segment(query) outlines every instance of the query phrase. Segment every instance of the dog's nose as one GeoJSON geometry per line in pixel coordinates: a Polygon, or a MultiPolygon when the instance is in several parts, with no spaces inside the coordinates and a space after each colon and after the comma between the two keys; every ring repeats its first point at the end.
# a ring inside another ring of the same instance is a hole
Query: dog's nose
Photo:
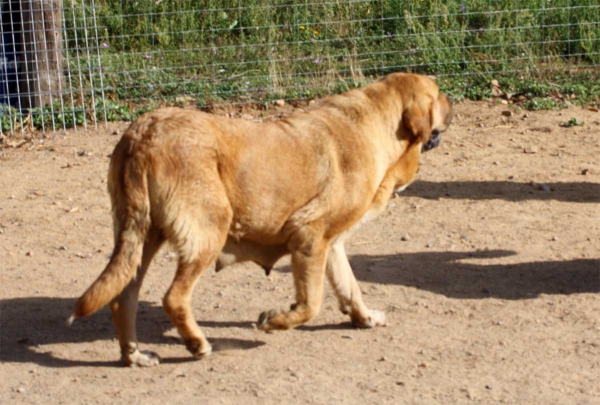
{"type": "Polygon", "coordinates": [[[436,147],[440,144],[441,140],[441,137],[438,131],[433,131],[428,142],[427,143],[423,145],[422,150],[424,152],[428,151],[436,147]]]}

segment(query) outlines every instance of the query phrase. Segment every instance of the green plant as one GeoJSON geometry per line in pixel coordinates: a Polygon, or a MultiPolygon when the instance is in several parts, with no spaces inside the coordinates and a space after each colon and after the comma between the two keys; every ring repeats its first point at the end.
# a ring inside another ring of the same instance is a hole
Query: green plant
{"type": "MultiPolygon", "coordinates": [[[[292,2],[280,0],[217,0],[141,1],[103,0],[95,3],[64,0],[62,16],[64,20],[65,68],[73,72],[88,70],[88,74],[71,74],[63,84],[77,92],[77,100],[70,100],[70,105],[57,105],[29,111],[32,125],[37,128],[67,128],[97,121],[133,120],[144,111],[163,105],[196,105],[200,107],[216,103],[262,103],[281,98],[296,99],[316,97],[355,88],[388,73],[399,70],[436,75],[441,89],[457,101],[464,99],[480,100],[493,98],[491,80],[497,80],[505,98],[525,109],[561,109],[568,103],[600,107],[599,36],[597,7],[583,4],[577,7],[550,5],[547,0],[424,1],[408,0],[341,2],[292,2]],[[98,46],[98,52],[89,53],[82,49],[98,46]],[[97,24],[88,24],[95,14],[97,24]]],[[[16,114],[2,114],[2,131],[16,126],[23,117],[16,114]]]]}
{"type": "Polygon", "coordinates": [[[10,132],[12,131],[17,127],[19,115],[16,109],[10,106],[0,104],[0,127],[2,132],[10,132]]]}
{"type": "Polygon", "coordinates": [[[577,118],[574,117],[569,120],[565,122],[560,125],[562,127],[570,127],[579,126],[583,126],[583,122],[578,121],[577,118]]]}

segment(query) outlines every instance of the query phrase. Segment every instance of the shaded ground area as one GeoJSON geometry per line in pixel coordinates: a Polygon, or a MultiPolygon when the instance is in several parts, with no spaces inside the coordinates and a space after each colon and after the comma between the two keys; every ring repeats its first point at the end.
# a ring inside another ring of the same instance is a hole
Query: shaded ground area
{"type": "MultiPolygon", "coordinates": [[[[561,111],[502,114],[506,106],[469,102],[458,105],[456,121],[439,148],[425,155],[418,180],[377,219],[363,226],[348,243],[347,250],[369,307],[386,310],[390,325],[376,330],[355,330],[340,312],[328,286],[321,314],[307,325],[289,332],[263,334],[250,327],[262,310],[291,304],[293,289],[288,260],[282,261],[268,279],[257,265],[238,265],[217,274],[210,270],[202,278],[194,294],[195,315],[216,350],[212,356],[197,362],[189,358],[160,305],[175,270],[175,257],[167,248],[158,254],[143,286],[137,330],[142,348],[158,352],[164,363],[153,369],[129,369],[118,366],[119,351],[108,309],[66,328],[64,324],[75,299],[102,270],[111,251],[112,230],[106,184],[108,157],[126,124],[118,124],[96,132],[69,133],[0,150],[0,399],[0,404],[77,403],[153,403],[264,404],[498,403],[595,404],[600,396],[600,240],[600,114],[576,108],[561,111]],[[584,126],[568,128],[559,126],[574,117],[584,126]]],[[[265,112],[234,109],[215,111],[249,119],[267,119],[287,114],[293,107],[286,106],[265,112]]]]}

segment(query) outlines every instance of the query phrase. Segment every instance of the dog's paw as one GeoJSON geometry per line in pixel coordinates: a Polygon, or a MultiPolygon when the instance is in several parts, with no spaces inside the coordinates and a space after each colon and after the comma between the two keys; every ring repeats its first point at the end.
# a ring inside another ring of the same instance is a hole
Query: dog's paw
{"type": "Polygon", "coordinates": [[[259,316],[257,323],[257,328],[264,331],[268,331],[272,330],[272,328],[271,321],[278,315],[279,311],[273,309],[268,311],[262,312],[259,316]]]}
{"type": "Polygon", "coordinates": [[[156,353],[148,351],[141,352],[137,350],[132,353],[127,354],[123,359],[126,364],[131,367],[152,367],[157,366],[160,362],[160,358],[156,353]]]}
{"type": "Polygon", "coordinates": [[[204,339],[193,338],[191,339],[185,339],[184,341],[187,349],[191,352],[193,356],[197,358],[201,358],[210,355],[212,352],[212,346],[204,339]]]}
{"type": "Polygon", "coordinates": [[[386,317],[384,312],[376,310],[369,310],[369,315],[366,319],[361,317],[353,317],[352,322],[353,326],[359,328],[373,328],[377,326],[386,326],[386,317]]]}

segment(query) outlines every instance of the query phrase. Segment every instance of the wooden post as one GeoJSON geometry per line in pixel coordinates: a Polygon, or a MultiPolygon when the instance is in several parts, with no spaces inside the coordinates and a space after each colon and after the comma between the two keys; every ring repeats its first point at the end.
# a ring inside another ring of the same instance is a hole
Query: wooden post
{"type": "Polygon", "coordinates": [[[62,66],[61,4],[61,0],[21,0],[22,42],[23,49],[21,76],[21,99],[25,107],[35,108],[61,101],[63,87],[62,66]]]}

